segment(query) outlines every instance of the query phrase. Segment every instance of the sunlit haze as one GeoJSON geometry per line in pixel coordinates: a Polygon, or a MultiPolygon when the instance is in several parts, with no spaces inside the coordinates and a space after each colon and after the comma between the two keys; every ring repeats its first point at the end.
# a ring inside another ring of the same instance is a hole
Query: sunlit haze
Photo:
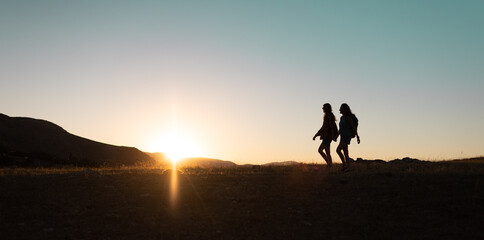
{"type": "MultiPolygon", "coordinates": [[[[54,122],[73,134],[110,144],[136,147],[143,151],[164,152],[173,159],[189,156],[200,156],[228,160],[241,164],[280,161],[324,162],[317,152],[320,141],[312,141],[312,137],[322,124],[322,105],[327,102],[332,104],[334,113],[339,121],[339,105],[347,102],[359,119],[360,144],[350,143],[350,156],[371,159],[390,159],[406,157],[434,160],[484,156],[484,107],[484,13],[484,1],[224,1],[142,1],[0,1],[0,112],[7,115],[39,118],[54,122]]],[[[335,150],[337,144],[333,143],[332,150],[337,161],[335,150]]]]}
{"type": "Polygon", "coordinates": [[[151,145],[146,151],[153,152],[163,152],[169,159],[175,163],[184,158],[191,157],[199,157],[204,155],[198,143],[194,142],[188,135],[185,135],[177,131],[174,131],[166,133],[161,133],[156,139],[156,137],[152,140],[151,145]]]}

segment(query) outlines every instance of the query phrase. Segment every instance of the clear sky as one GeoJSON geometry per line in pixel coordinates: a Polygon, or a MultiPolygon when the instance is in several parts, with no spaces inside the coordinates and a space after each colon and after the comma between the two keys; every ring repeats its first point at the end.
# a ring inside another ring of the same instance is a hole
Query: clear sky
{"type": "MultiPolygon", "coordinates": [[[[359,132],[363,143],[350,145],[350,157],[391,159],[409,156],[429,160],[484,156],[484,1],[388,1],[265,1],[261,0],[227,1],[4,1],[0,1],[0,112],[12,116],[25,116],[44,119],[54,122],[73,134],[116,145],[133,146],[146,151],[163,151],[166,137],[175,130],[182,135],[188,151],[197,148],[196,154],[243,163],[257,163],[292,160],[306,162],[323,162],[317,151],[320,141],[311,141],[322,122],[322,103],[331,103],[338,120],[340,103],[347,102],[359,119],[359,132]]],[[[339,161],[334,149],[337,144],[332,143],[333,159],[339,161]]]]}

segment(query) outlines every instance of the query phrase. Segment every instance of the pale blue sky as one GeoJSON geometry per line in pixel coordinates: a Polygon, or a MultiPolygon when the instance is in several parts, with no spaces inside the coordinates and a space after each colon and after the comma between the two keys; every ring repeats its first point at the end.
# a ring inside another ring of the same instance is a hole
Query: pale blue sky
{"type": "Polygon", "coordinates": [[[330,102],[339,120],[339,104],[347,102],[359,118],[362,144],[350,144],[350,155],[354,157],[390,159],[407,156],[425,159],[446,159],[484,155],[484,107],[484,44],[484,1],[76,1],[0,1],[0,112],[12,116],[26,116],[51,120],[77,135],[113,144],[134,146],[147,151],[154,151],[153,139],[161,138],[175,126],[203,150],[199,154],[244,163],[293,160],[308,162],[322,162],[316,151],[319,142],[310,141],[322,121],[321,105],[330,102]]]}

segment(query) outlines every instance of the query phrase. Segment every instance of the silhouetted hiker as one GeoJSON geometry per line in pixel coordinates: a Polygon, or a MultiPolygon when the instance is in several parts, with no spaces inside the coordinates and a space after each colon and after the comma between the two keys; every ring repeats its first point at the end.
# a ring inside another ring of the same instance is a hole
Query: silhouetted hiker
{"type": "Polygon", "coordinates": [[[322,138],[322,142],[318,150],[318,151],[326,162],[329,169],[332,165],[332,159],[330,151],[330,145],[332,140],[336,141],[338,134],[338,130],[335,122],[336,122],[335,116],[332,112],[332,108],[329,103],[325,103],[322,108],[324,113],[323,122],[322,126],[313,138],[313,142],[319,135],[321,140],[322,138]],[[325,155],[324,150],[326,153],[325,155]]]}
{"type": "Polygon", "coordinates": [[[356,116],[352,112],[347,103],[343,103],[340,108],[340,112],[342,115],[340,119],[339,126],[340,142],[337,148],[337,152],[343,164],[343,170],[348,170],[350,165],[350,159],[348,151],[348,146],[352,138],[357,137],[357,143],[360,144],[360,139],[358,135],[357,128],[358,120],[356,116]]]}

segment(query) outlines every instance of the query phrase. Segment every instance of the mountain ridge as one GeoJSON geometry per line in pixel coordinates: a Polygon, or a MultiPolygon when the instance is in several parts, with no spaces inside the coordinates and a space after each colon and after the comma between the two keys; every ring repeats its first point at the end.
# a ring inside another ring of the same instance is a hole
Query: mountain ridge
{"type": "Polygon", "coordinates": [[[110,166],[127,165],[154,164],[155,160],[147,154],[133,147],[117,146],[88,139],[70,133],[61,127],[51,122],[44,120],[25,117],[11,117],[0,113],[0,165],[49,165],[53,164],[68,165],[93,166],[110,166]]]}

